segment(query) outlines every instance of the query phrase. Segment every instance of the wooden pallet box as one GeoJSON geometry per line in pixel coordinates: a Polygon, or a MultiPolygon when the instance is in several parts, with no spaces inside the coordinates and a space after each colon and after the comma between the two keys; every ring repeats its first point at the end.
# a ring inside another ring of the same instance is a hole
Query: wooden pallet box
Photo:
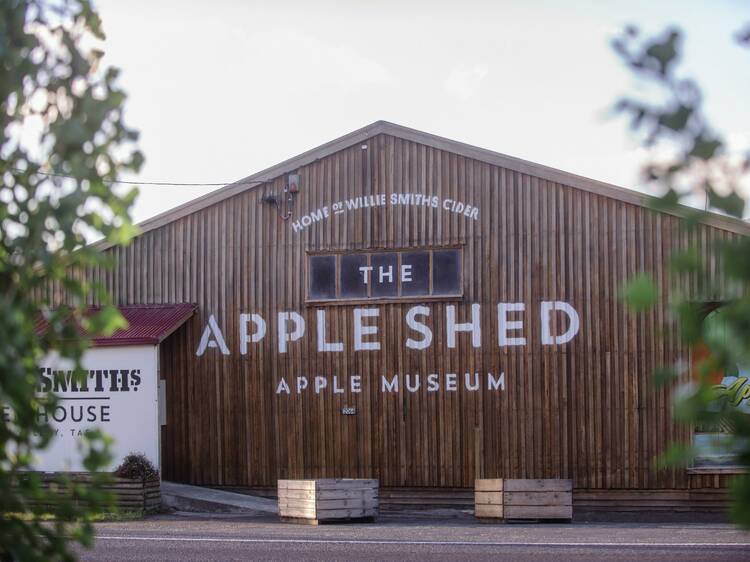
{"type": "Polygon", "coordinates": [[[372,479],[319,479],[315,480],[278,480],[278,501],[280,517],[292,520],[304,520],[315,523],[325,521],[364,519],[372,519],[378,515],[378,480],[372,479]]]}
{"type": "Polygon", "coordinates": [[[560,479],[476,479],[475,484],[475,517],[480,518],[487,518],[509,520],[532,519],[572,519],[572,481],[560,479]]]}

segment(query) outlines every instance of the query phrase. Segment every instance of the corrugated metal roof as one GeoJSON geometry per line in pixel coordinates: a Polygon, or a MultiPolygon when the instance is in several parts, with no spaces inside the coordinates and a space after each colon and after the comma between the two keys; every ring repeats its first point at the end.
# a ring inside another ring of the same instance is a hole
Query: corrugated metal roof
{"type": "MultiPolygon", "coordinates": [[[[190,303],[178,303],[176,304],[152,304],[122,305],[117,307],[128,323],[128,328],[115,331],[111,336],[92,338],[92,347],[147,345],[156,345],[160,343],[192,316],[197,309],[197,305],[190,303]]],[[[46,330],[46,322],[43,318],[36,323],[36,330],[39,335],[46,330]]],[[[97,307],[90,307],[86,313],[94,314],[101,308],[97,307]]]]}

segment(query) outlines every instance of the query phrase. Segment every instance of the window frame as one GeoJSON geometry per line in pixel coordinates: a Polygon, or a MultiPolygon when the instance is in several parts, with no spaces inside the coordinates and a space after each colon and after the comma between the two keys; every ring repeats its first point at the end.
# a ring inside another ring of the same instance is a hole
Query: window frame
{"type": "Polygon", "coordinates": [[[305,252],[304,276],[305,300],[305,305],[319,305],[324,304],[328,306],[345,305],[369,304],[439,302],[460,302],[464,300],[465,291],[464,286],[465,277],[464,272],[464,246],[455,244],[449,245],[390,248],[376,248],[337,250],[309,250],[305,252]],[[459,292],[455,294],[427,295],[401,295],[401,282],[399,276],[398,295],[394,296],[372,297],[341,297],[341,256],[353,254],[368,254],[368,266],[371,262],[371,256],[376,254],[389,253],[398,254],[397,267],[401,265],[401,255],[406,253],[429,252],[429,290],[433,290],[433,252],[444,250],[457,250],[459,254],[458,280],[459,292]],[[321,256],[335,256],[335,298],[311,298],[310,293],[310,257],[321,256]]]}

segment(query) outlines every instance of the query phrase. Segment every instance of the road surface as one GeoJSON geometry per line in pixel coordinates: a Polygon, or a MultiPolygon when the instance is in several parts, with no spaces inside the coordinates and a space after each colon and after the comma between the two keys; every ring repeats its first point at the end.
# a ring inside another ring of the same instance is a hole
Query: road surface
{"type": "Polygon", "coordinates": [[[143,521],[97,524],[96,529],[97,539],[93,550],[80,550],[81,559],[91,561],[312,560],[478,560],[530,561],[535,560],[625,561],[638,560],[750,561],[750,534],[726,524],[645,524],[623,523],[551,524],[484,524],[471,520],[429,520],[384,518],[377,523],[313,526],[281,523],[271,518],[232,516],[178,515],[152,517],[143,521]]]}

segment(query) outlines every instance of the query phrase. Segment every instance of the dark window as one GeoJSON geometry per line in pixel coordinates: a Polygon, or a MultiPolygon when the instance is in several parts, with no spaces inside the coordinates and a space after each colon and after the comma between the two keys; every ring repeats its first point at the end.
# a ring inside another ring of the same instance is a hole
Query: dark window
{"type": "Polygon", "coordinates": [[[459,250],[443,250],[433,252],[433,268],[432,272],[433,280],[433,295],[451,295],[460,293],[460,276],[461,278],[460,265],[459,250]]]}
{"type": "Polygon", "coordinates": [[[308,300],[355,300],[387,298],[410,298],[417,301],[419,297],[452,297],[462,295],[462,251],[458,249],[441,250],[422,250],[367,252],[354,252],[346,254],[310,255],[308,265],[309,287],[308,300]]]}
{"type": "Polygon", "coordinates": [[[401,255],[401,294],[405,296],[430,295],[430,252],[406,252],[401,255]]]}
{"type": "Polygon", "coordinates": [[[368,268],[368,255],[363,253],[341,255],[341,298],[366,298],[368,295],[368,286],[365,282],[366,274],[369,278],[370,272],[368,268]]]}
{"type": "Polygon", "coordinates": [[[398,254],[394,252],[389,253],[373,254],[371,258],[372,271],[370,273],[371,297],[380,297],[397,296],[398,292],[398,279],[399,275],[398,264],[398,254]]]}
{"type": "Polygon", "coordinates": [[[317,299],[332,299],[336,298],[336,256],[331,255],[329,256],[310,256],[310,263],[309,272],[310,278],[310,298],[317,299]]]}

